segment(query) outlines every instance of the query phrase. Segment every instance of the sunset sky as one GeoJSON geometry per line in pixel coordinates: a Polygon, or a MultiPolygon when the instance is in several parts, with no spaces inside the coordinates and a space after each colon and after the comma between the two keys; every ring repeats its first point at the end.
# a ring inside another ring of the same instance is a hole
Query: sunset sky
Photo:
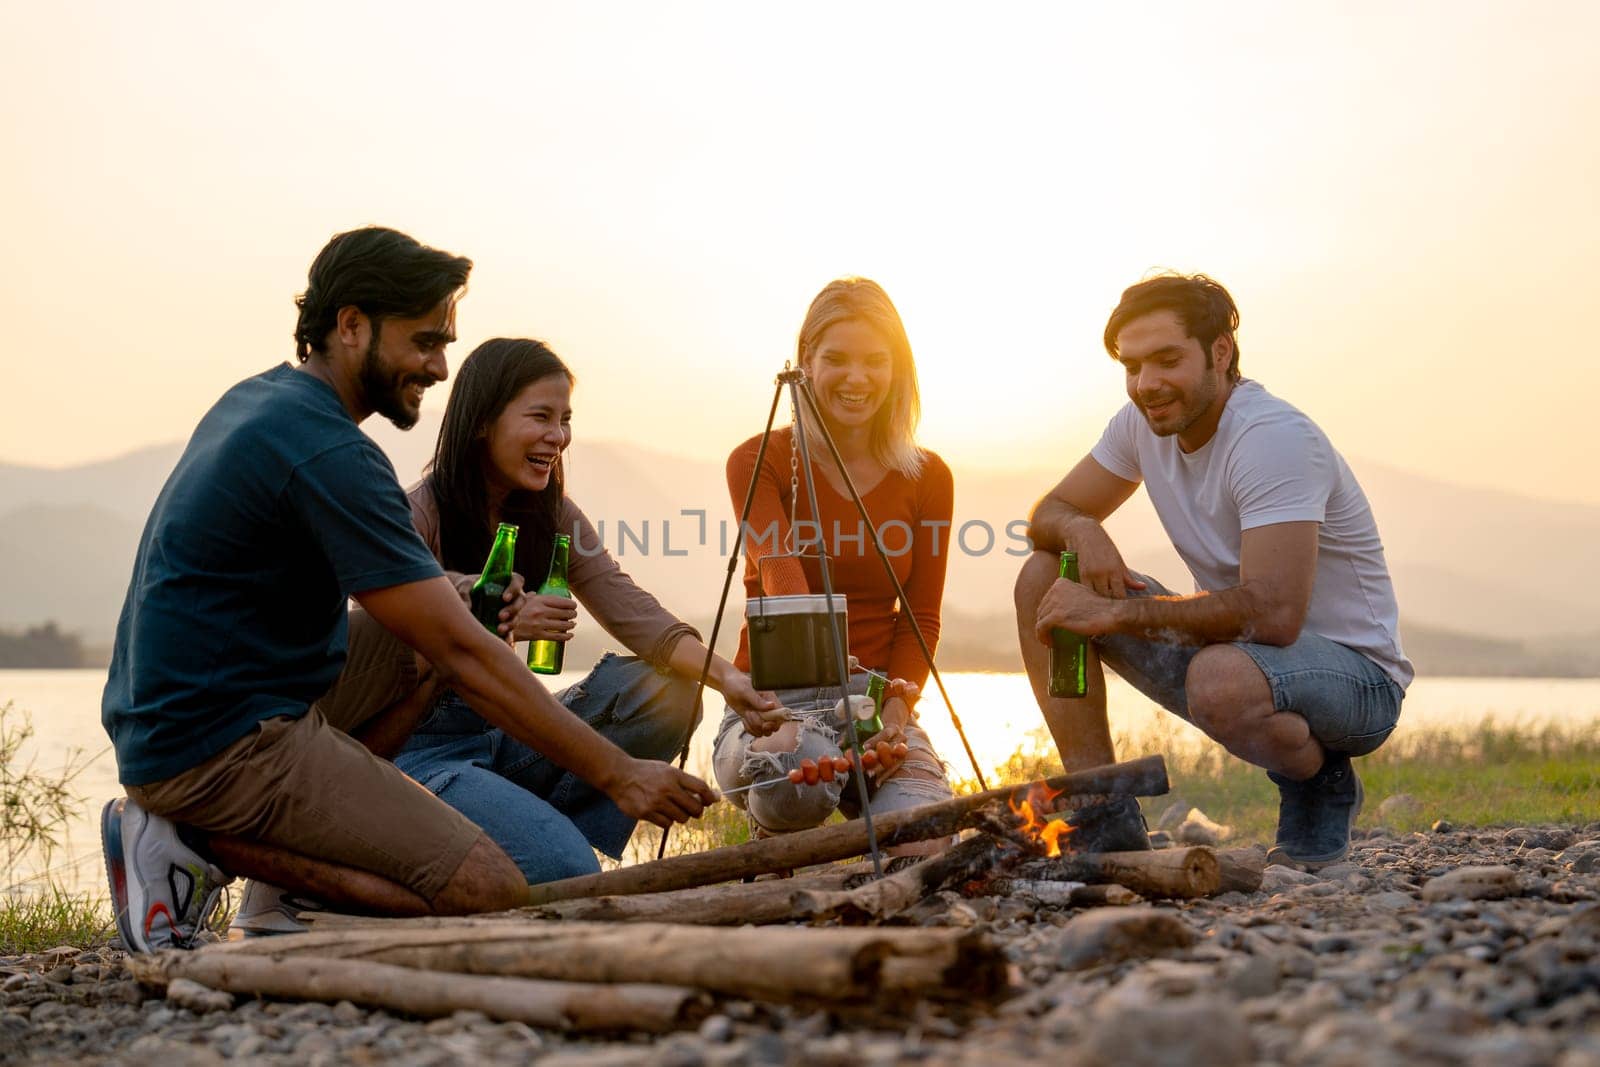
{"type": "Polygon", "coordinates": [[[1316,418],[1345,453],[1469,484],[1600,503],[1592,437],[1600,380],[1594,289],[1600,242],[1600,3],[1438,3],[1038,5],[872,3],[708,4],[95,3],[50,5],[0,0],[1,296],[10,333],[0,403],[0,461],[60,467],[180,438],[226,386],[292,355],[293,305],[312,257],[334,231],[385,223],[477,261],[452,361],[489,336],[542,336],[577,370],[577,433],[710,459],[757,430],[809,299],[831,277],[854,272],[882,281],[906,319],[923,378],[924,442],[965,466],[1065,468],[1091,444],[1121,399],[1121,375],[1098,338],[1121,289],[1156,267],[1209,272],[1240,302],[1242,369],[1316,418]]]}

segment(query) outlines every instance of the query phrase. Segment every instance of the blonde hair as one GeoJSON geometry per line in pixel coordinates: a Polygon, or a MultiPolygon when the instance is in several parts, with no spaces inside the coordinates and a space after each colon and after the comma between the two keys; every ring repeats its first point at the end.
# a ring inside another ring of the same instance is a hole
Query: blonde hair
{"type": "Polygon", "coordinates": [[[841,322],[858,321],[876,330],[887,341],[891,357],[891,394],[874,417],[869,443],[875,460],[913,480],[921,474],[925,452],[915,443],[915,433],[920,417],[920,396],[910,343],[897,309],[881,286],[866,278],[846,277],[830,282],[813,300],[798,335],[797,360],[804,367],[827,329],[841,322]]]}

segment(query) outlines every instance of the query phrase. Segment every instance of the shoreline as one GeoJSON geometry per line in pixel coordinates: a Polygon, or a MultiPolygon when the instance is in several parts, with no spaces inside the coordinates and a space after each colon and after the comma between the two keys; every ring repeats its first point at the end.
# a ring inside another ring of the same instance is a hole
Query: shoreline
{"type": "MultiPolygon", "coordinates": [[[[1369,830],[1381,823],[1398,832],[1424,830],[1440,819],[1460,825],[1505,826],[1578,821],[1600,810],[1600,733],[1590,723],[1521,722],[1513,715],[1451,726],[1408,726],[1403,713],[1401,727],[1384,747],[1355,763],[1366,787],[1367,806],[1356,825],[1369,830]]],[[[1200,809],[1209,819],[1233,829],[1232,843],[1271,843],[1276,816],[1276,793],[1261,771],[1236,759],[1173,716],[1147,716],[1114,734],[1120,754],[1161,754],[1168,763],[1172,795],[1146,800],[1143,806],[1150,827],[1159,827],[1168,808],[1180,801],[1200,809]]],[[[89,785],[80,815],[69,823],[67,846],[58,850],[48,869],[73,868],[75,877],[61,880],[74,890],[105,893],[95,813],[115,783],[107,765],[94,764],[78,785],[89,785]]],[[[1047,737],[1035,729],[1005,759],[988,761],[987,777],[994,783],[1030,781],[1060,773],[1060,763],[1047,737]]],[[[698,850],[730,842],[728,821],[711,817],[675,835],[674,847],[698,850]]],[[[636,836],[628,857],[654,855],[654,832],[648,829],[636,836]]],[[[0,887],[37,874],[35,861],[6,872],[0,887]]],[[[951,774],[959,789],[976,786],[963,762],[951,762],[951,774]]]]}

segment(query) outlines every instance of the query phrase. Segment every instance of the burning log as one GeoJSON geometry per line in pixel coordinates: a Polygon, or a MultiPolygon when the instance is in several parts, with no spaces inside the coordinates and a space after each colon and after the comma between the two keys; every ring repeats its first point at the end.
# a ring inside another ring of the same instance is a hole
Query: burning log
{"type": "Polygon", "coordinates": [[[1007,857],[993,837],[981,833],[965,840],[944,853],[924,860],[885,878],[870,882],[844,895],[844,899],[833,901],[834,908],[845,922],[860,922],[885,919],[903,912],[930,895],[950,886],[987,876],[997,867],[1006,865],[1007,857]]]}
{"type": "Polygon", "coordinates": [[[710,1014],[711,998],[698,990],[648,984],[599,984],[436,973],[375,962],[319,958],[281,958],[204,950],[129,957],[126,964],[140,983],[162,989],[173,979],[184,978],[230,993],[335,1002],[344,999],[363,1006],[430,1018],[465,1010],[478,1011],[494,1019],[571,1032],[631,1030],[662,1033],[694,1025],[710,1014]]]}
{"type": "MultiPolygon", "coordinates": [[[[676,857],[530,887],[528,903],[538,905],[579,897],[640,894],[687,888],[864,855],[869,848],[864,823],[858,819],[707,852],[676,857]]],[[[994,790],[875,816],[875,824],[880,846],[885,847],[951,835],[968,825],[975,811],[992,801],[1009,799],[1026,791],[1027,786],[994,790]]],[[[1114,794],[1124,796],[1160,795],[1169,790],[1164,761],[1158,755],[1060,776],[1036,783],[1058,794],[1114,794]]]]}
{"type": "MultiPolygon", "coordinates": [[[[423,926],[401,921],[385,926],[351,927],[215,946],[193,956],[301,958],[320,963],[339,960],[457,974],[576,983],[639,983],[690,988],[772,1002],[869,1000],[887,989],[903,995],[968,998],[991,996],[1005,986],[1005,962],[998,949],[983,934],[959,930],[869,930],[838,928],[745,928],[729,930],[666,924],[517,923],[445,923],[423,926]]],[[[303,990],[280,995],[312,996],[303,990]]]]}
{"type": "MultiPolygon", "coordinates": [[[[1130,861],[1141,873],[1129,876],[1124,864],[1095,875],[1094,885],[1071,879],[1057,861],[1027,860],[1026,877],[1006,878],[1002,872],[1023,857],[1016,851],[996,847],[996,839],[985,834],[970,838],[944,854],[849,891],[842,890],[843,876],[832,875],[644,894],[565,900],[531,910],[541,918],[609,922],[667,921],[686,924],[730,926],[820,920],[838,916],[849,922],[879,921],[899,915],[934,893],[988,877],[982,893],[1027,896],[1045,905],[1079,907],[1138,904],[1145,899],[1136,888],[1149,885],[1151,878],[1163,879],[1169,890],[1158,895],[1184,897],[1188,891],[1171,885],[1171,875],[1143,870],[1144,858],[1130,861]],[[1120,873],[1135,887],[1097,880],[1120,873]]],[[[1239,849],[1216,854],[1222,878],[1215,892],[1256,891],[1261,881],[1260,857],[1252,850],[1239,849]]],[[[1101,870],[1100,857],[1089,853],[1066,860],[1101,870]]],[[[1143,857],[1144,853],[1110,855],[1143,857]]],[[[1202,873],[1199,888],[1207,883],[1202,873]]]]}

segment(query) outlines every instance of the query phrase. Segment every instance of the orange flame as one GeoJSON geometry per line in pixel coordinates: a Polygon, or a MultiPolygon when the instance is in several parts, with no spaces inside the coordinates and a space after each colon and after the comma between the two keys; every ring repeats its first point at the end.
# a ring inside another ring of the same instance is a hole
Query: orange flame
{"type": "Polygon", "coordinates": [[[1050,857],[1061,856],[1061,838],[1071,833],[1071,826],[1063,819],[1043,819],[1039,813],[1049,814],[1053,807],[1053,802],[1062,791],[1051,789],[1039,782],[1030,785],[1026,795],[1019,801],[1015,795],[1008,799],[1009,809],[1022,820],[1020,830],[1038,840],[1043,846],[1044,854],[1050,857]]]}

